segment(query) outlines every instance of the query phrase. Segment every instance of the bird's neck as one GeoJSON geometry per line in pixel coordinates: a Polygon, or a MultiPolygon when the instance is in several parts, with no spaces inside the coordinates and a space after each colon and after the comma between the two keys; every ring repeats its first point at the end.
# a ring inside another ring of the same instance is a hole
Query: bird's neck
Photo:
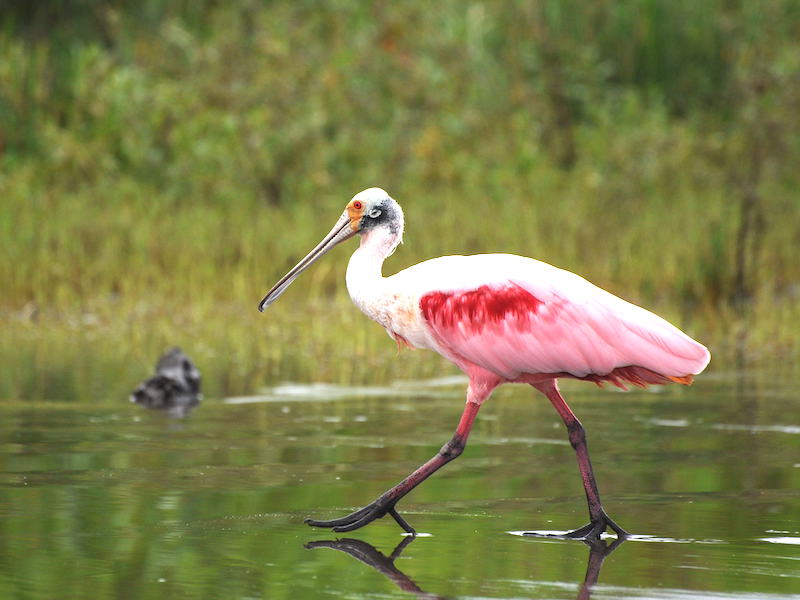
{"type": "Polygon", "coordinates": [[[392,232],[389,228],[379,227],[361,235],[359,248],[354,252],[349,261],[346,276],[346,283],[351,299],[364,311],[365,305],[383,293],[383,285],[382,266],[384,261],[395,249],[400,242],[401,231],[392,232]]]}

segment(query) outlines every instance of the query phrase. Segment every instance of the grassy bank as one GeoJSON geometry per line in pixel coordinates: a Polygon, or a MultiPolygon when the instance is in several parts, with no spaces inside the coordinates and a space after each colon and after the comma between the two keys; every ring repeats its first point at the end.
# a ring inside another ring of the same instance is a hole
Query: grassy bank
{"type": "MultiPolygon", "coordinates": [[[[103,357],[92,368],[141,370],[164,345],[179,343],[225,365],[221,391],[238,393],[279,378],[353,379],[353,357],[377,365],[369,377],[396,373],[393,344],[348,305],[342,279],[348,252],[340,250],[298,282],[288,296],[262,317],[254,309],[264,290],[325,233],[351,194],[371,185],[383,186],[405,206],[407,242],[387,264],[387,273],[439,254],[503,251],[529,255],[569,269],[684,326],[723,357],[797,357],[799,322],[800,180],[800,20],[795,2],[659,2],[652,0],[612,7],[553,1],[533,5],[444,2],[433,13],[422,2],[380,7],[349,1],[326,7],[296,3],[257,4],[147,3],[148,11],[122,2],[34,10],[22,4],[6,13],[0,40],[0,314],[3,357],[24,356],[31,376],[4,374],[2,396],[47,395],[54,386],[31,379],[44,364],[70,378],[83,362],[70,349],[80,348],[103,357]]],[[[432,373],[441,365],[416,356],[405,363],[432,373]]]]}

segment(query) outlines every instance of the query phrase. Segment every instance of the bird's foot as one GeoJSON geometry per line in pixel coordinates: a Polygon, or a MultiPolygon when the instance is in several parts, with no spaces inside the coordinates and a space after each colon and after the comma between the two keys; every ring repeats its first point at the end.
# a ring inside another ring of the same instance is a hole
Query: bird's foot
{"type": "Polygon", "coordinates": [[[337,532],[345,532],[354,530],[362,527],[377,519],[381,518],[387,514],[391,515],[400,526],[408,533],[415,537],[416,532],[396,510],[395,505],[396,501],[389,503],[382,503],[379,499],[359,510],[340,518],[329,520],[322,520],[306,519],[305,523],[314,527],[324,527],[331,528],[337,532]]]}
{"type": "Polygon", "coordinates": [[[599,539],[601,534],[608,528],[614,531],[619,539],[627,538],[630,534],[623,529],[618,525],[602,510],[600,516],[586,525],[577,529],[567,532],[562,536],[570,539],[593,540],[599,539]]]}
{"type": "Polygon", "coordinates": [[[541,537],[554,537],[558,538],[582,540],[588,542],[596,541],[600,539],[601,534],[608,528],[612,529],[616,534],[618,539],[624,539],[631,535],[618,525],[602,510],[600,516],[586,525],[571,531],[563,532],[535,532],[537,531],[526,532],[525,535],[541,537]]]}

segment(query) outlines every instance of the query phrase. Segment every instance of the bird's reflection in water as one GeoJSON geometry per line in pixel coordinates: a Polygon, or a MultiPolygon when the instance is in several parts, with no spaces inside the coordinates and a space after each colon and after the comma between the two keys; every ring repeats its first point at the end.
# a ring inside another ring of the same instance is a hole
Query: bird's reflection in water
{"type": "Polygon", "coordinates": [[[625,541],[625,537],[619,537],[614,539],[612,543],[607,544],[605,540],[599,539],[592,539],[582,540],[590,549],[588,558],[586,574],[578,592],[577,600],[589,600],[591,596],[591,589],[597,583],[602,565],[605,559],[609,555],[625,541]]]}
{"type": "MultiPolygon", "coordinates": [[[[390,555],[386,556],[369,543],[362,540],[347,538],[315,541],[305,544],[305,548],[309,549],[322,548],[330,548],[344,552],[373,568],[387,577],[401,589],[411,593],[418,597],[432,600],[445,598],[442,596],[426,592],[419,587],[411,578],[396,567],[394,562],[408,545],[417,538],[409,535],[403,539],[395,548],[390,555]]],[[[591,589],[597,583],[602,565],[606,557],[624,542],[624,538],[616,538],[609,544],[604,540],[600,539],[582,540],[589,548],[589,553],[585,577],[578,591],[577,600],[589,600],[591,596],[591,589]]]]}
{"type": "Polygon", "coordinates": [[[388,557],[367,542],[358,539],[346,538],[334,540],[323,540],[310,542],[305,545],[306,549],[323,548],[330,548],[342,551],[370,566],[387,577],[401,589],[414,594],[418,597],[432,600],[443,599],[443,596],[427,593],[405,574],[395,567],[394,562],[411,542],[415,540],[416,536],[407,536],[399,543],[388,557]]]}

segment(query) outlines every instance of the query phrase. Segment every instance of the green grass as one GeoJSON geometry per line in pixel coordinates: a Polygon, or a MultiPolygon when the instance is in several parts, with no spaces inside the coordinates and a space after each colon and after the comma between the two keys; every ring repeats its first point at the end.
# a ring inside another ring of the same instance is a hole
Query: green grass
{"type": "Polygon", "coordinates": [[[795,2],[640,2],[619,5],[548,1],[532,5],[441,2],[435,11],[417,2],[381,7],[348,0],[325,6],[303,3],[186,3],[54,5],[50,12],[16,7],[6,14],[0,37],[0,322],[4,360],[22,356],[29,369],[0,378],[0,397],[49,395],[59,388],[32,375],[45,367],[70,379],[86,361],[70,349],[101,355],[95,368],[142,370],[165,345],[177,343],[220,364],[220,393],[242,393],[279,378],[348,379],[437,372],[443,365],[429,356],[395,361],[392,342],[348,305],[342,279],[348,252],[341,249],[304,276],[286,297],[262,317],[254,309],[263,292],[325,233],[354,192],[379,184],[401,202],[408,217],[406,243],[387,264],[387,273],[439,254],[503,251],[526,254],[575,271],[609,290],[659,312],[708,344],[719,358],[774,359],[797,356],[800,214],[799,182],[800,20],[795,2]]]}

